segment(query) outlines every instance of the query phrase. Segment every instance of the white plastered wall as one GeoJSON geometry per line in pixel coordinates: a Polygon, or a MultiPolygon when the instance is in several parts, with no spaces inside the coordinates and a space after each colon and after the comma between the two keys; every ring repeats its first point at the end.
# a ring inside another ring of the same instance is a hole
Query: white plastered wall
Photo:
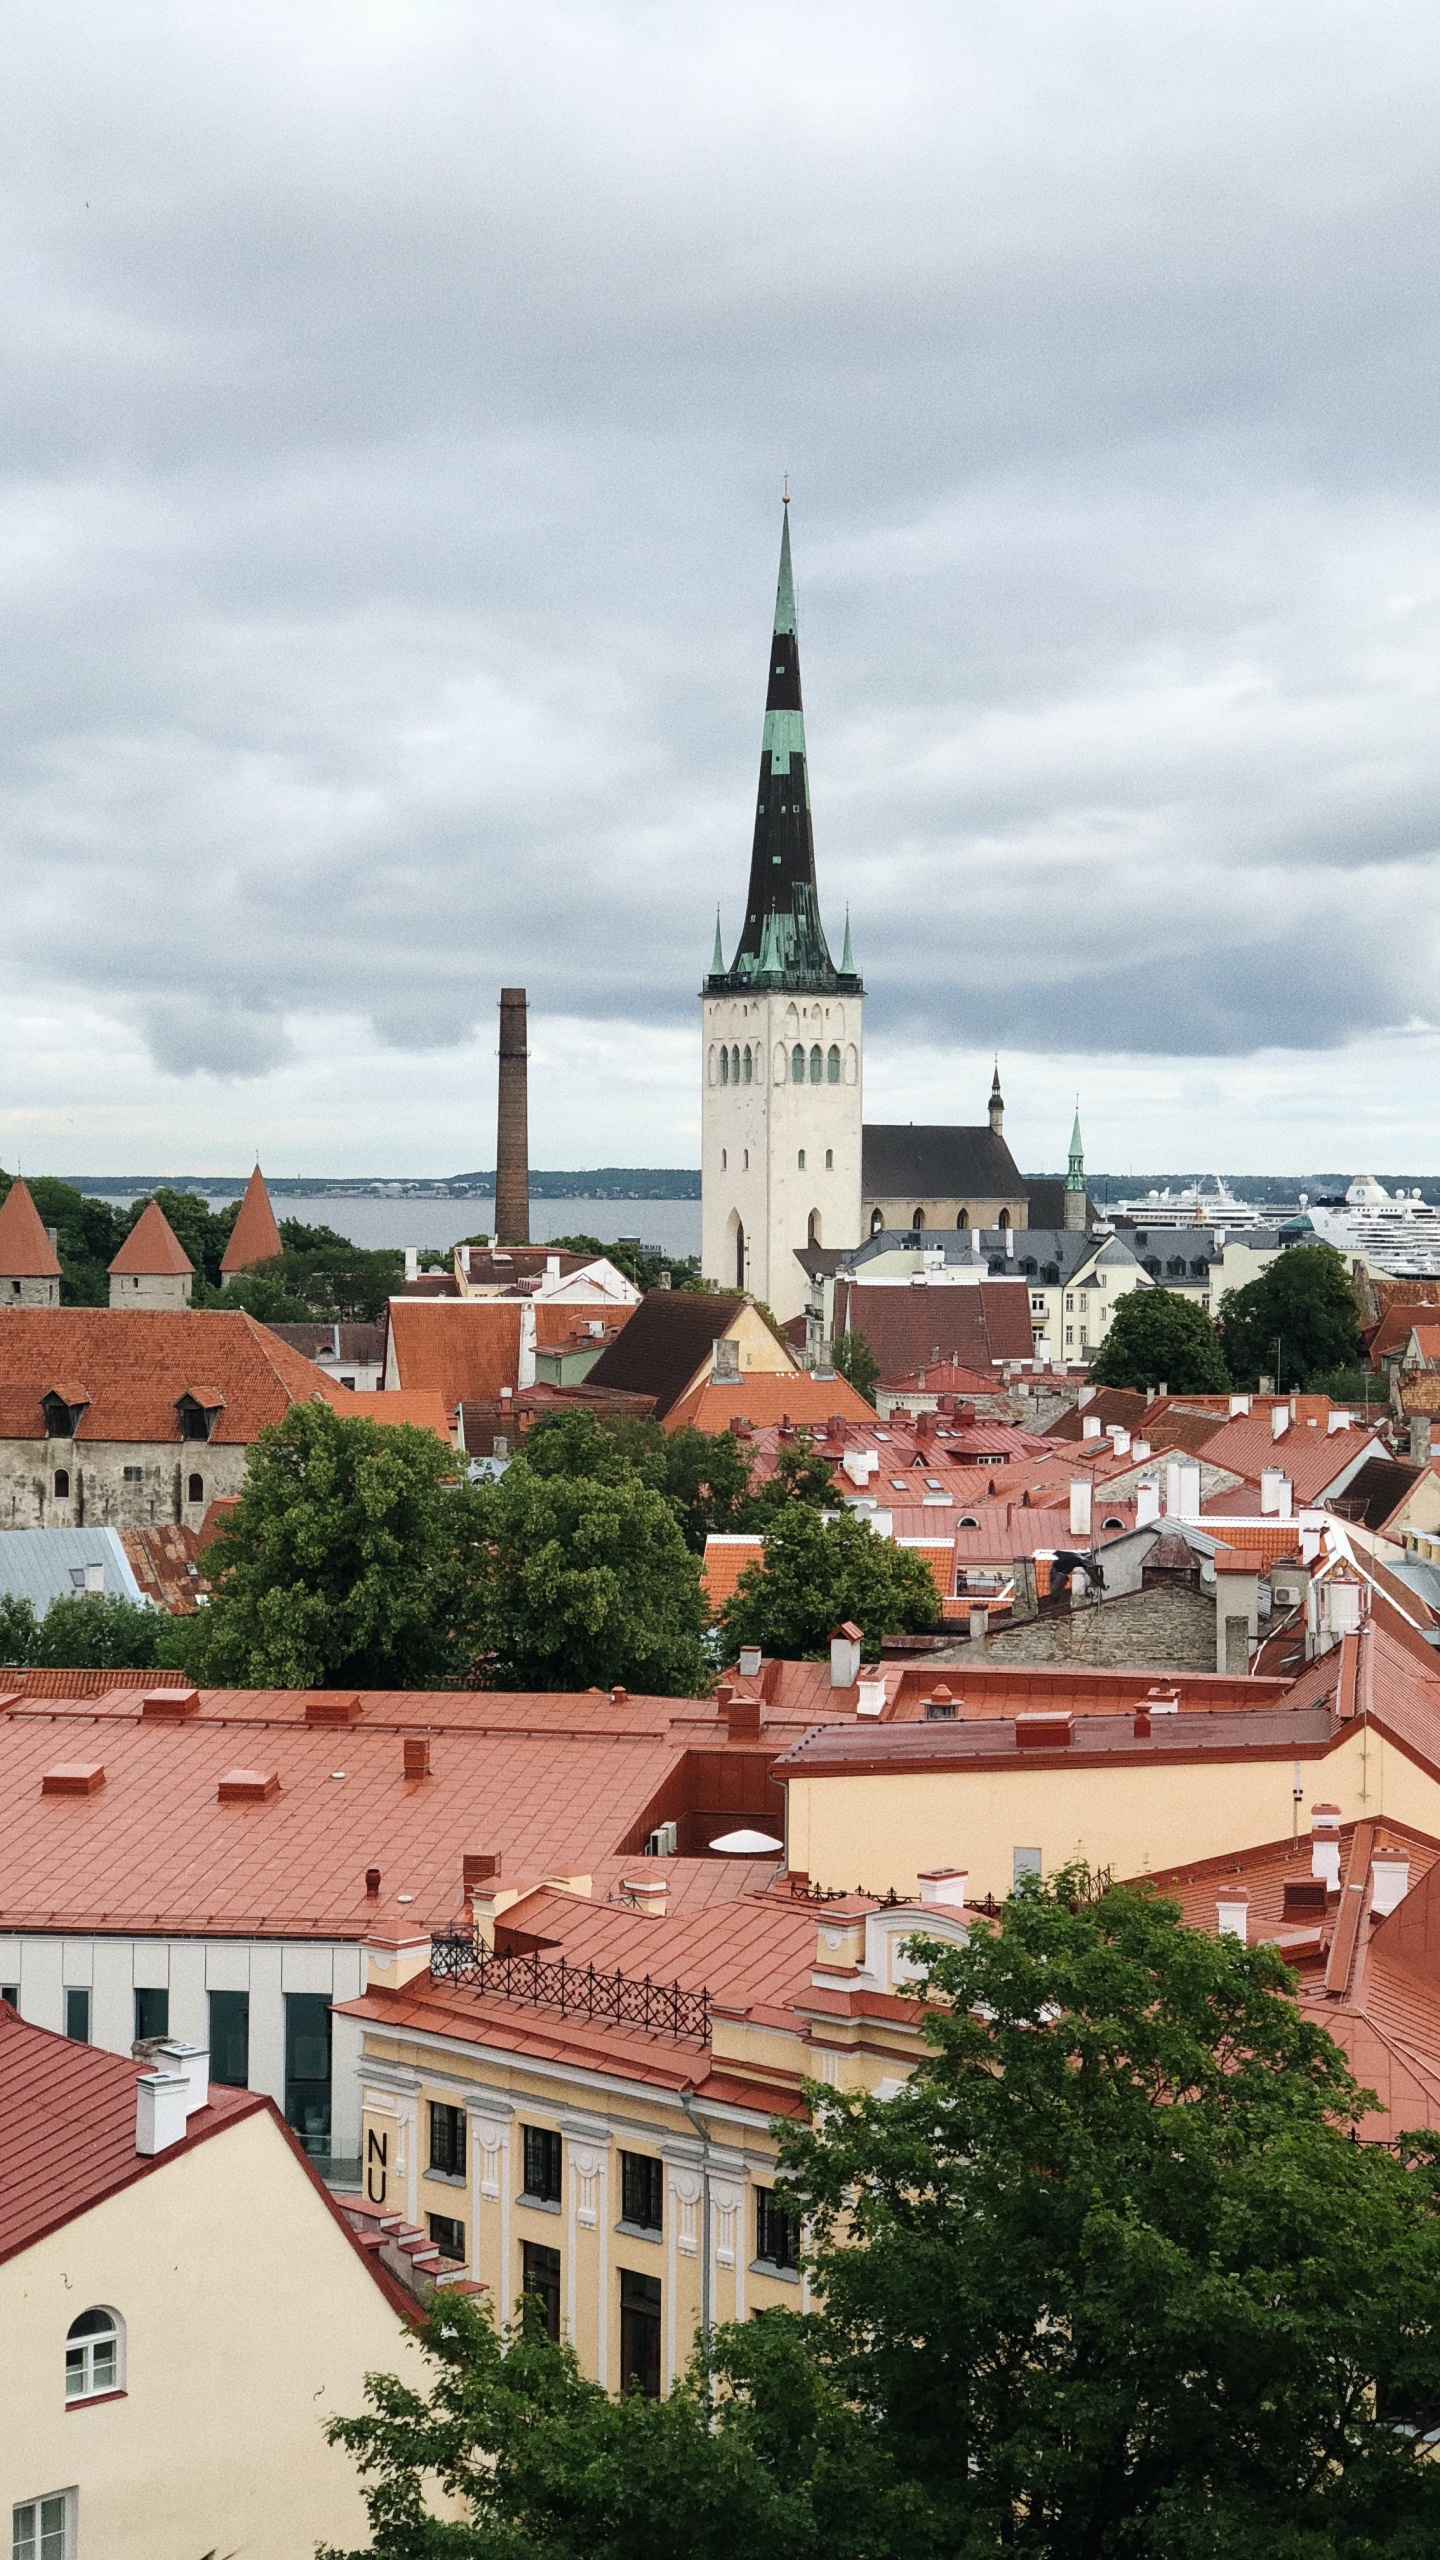
{"type": "Polygon", "coordinates": [[[703,998],[702,1091],[702,1271],[707,1280],[726,1289],[741,1285],[767,1304],[782,1322],[804,1311],[806,1278],[794,1255],[810,1241],[812,1216],[821,1245],[848,1248],[860,1242],[863,1051],[862,998],[765,992],[703,998]],[[722,1046],[742,1060],[741,1080],[720,1081],[719,1063],[722,1046]],[[805,1054],[805,1082],[794,1082],[791,1062],[797,1045],[805,1054]],[[820,1049],[821,1082],[810,1081],[811,1052],[820,1049]],[[839,1081],[828,1080],[830,1049],[839,1051],[839,1081]],[[745,1246],[743,1278],[736,1244],[742,1228],[745,1246]],[[745,1050],[750,1052],[750,1077],[744,1075],[745,1050]]]}

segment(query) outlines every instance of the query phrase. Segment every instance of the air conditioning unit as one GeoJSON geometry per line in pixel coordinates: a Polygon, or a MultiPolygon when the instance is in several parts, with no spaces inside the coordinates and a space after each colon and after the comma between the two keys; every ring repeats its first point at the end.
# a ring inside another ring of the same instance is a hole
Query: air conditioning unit
{"type": "Polygon", "coordinates": [[[675,1821],[667,1821],[658,1827],[646,1838],[644,1855],[654,1857],[676,1856],[678,1847],[678,1828],[675,1821]]]}

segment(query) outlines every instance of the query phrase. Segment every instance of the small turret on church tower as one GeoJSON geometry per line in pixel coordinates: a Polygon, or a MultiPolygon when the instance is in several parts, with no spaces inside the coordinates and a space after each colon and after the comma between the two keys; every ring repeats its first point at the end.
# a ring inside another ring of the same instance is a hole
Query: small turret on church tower
{"type": "Polygon", "coordinates": [[[995,1063],[988,1108],[990,1131],[997,1136],[1003,1135],[1004,1103],[998,1071],[998,1056],[995,1063]]]}
{"type": "Polygon", "coordinates": [[[808,1245],[849,1248],[861,1241],[862,985],[853,965],[848,919],[840,967],[830,957],[818,903],[786,499],[747,907],[739,942],[727,969],[718,924],[713,962],[702,993],[702,1271],[711,1284],[748,1290],[785,1322],[805,1308],[808,1281],[796,1254],[808,1245]]]}
{"type": "Polygon", "coordinates": [[[1069,1164],[1065,1184],[1064,1223],[1067,1231],[1083,1231],[1087,1224],[1087,1206],[1083,1148],[1077,1105],[1069,1153],[1069,1164]]]}

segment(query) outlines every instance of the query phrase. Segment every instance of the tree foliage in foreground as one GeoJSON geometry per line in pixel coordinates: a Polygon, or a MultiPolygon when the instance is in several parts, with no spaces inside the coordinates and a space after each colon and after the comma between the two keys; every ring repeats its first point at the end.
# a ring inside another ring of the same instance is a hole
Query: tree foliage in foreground
{"type": "Polygon", "coordinates": [[[700,1553],[710,1532],[735,1530],[744,1524],[749,1495],[750,1465],[734,1433],[707,1434],[688,1426],[668,1433],[654,1420],[630,1416],[598,1416],[587,1407],[542,1411],[526,1434],[520,1455],[529,1472],[549,1477],[565,1476],[613,1483],[630,1474],[668,1499],[692,1550],[700,1553]]]}
{"type": "Polygon", "coordinates": [[[1336,2045],[1296,2007],[1276,1949],[1184,1929],[1177,1907],[1144,1890],[1091,1891],[1080,1870],[1013,1896],[996,1928],[932,1955],[927,2061],[893,2102],[818,2091],[814,2127],[785,2129],[781,2153],[810,2214],[828,2377],[875,2426],[903,2478],[923,2492],[948,2552],[1058,2560],[1396,2560],[1440,2547],[1440,2469],[1388,2413],[1408,2404],[1440,2414],[1440,2214],[1432,2143],[1406,2158],[1346,2138],[1365,2104],[1336,2045]]]}
{"type": "Polygon", "coordinates": [[[1360,1356],[1358,1307],[1343,1257],[1330,1245],[1318,1242],[1287,1249],[1252,1282],[1225,1295],[1218,1310],[1227,1364],[1237,1384],[1254,1387],[1262,1374],[1274,1376],[1277,1388],[1309,1389],[1327,1373],[1355,1368],[1360,1356]]]}
{"type": "Polygon", "coordinates": [[[800,1658],[822,1655],[837,1624],[853,1620],[872,1649],[885,1635],[931,1627],[939,1617],[939,1596],[933,1576],[921,1555],[873,1532],[861,1517],[847,1511],[827,1520],[808,1500],[786,1501],[765,1532],[763,1560],[746,1569],[721,1619],[722,1642],[730,1659],[742,1645],[759,1644],[767,1654],[800,1658]]]}
{"type": "Polygon", "coordinates": [[[1117,1302],[1105,1343],[1090,1363],[1089,1376],[1093,1384],[1144,1390],[1164,1384],[1172,1394],[1219,1393],[1229,1389],[1230,1376],[1222,1346],[1204,1308],[1180,1294],[1157,1287],[1129,1289],[1117,1302]]]}
{"type": "Polygon", "coordinates": [[[499,1482],[476,1490],[478,1620],[489,1659],[487,1685],[512,1689],[569,1689],[613,1685],[661,1695],[696,1695],[708,1686],[698,1559],[689,1551],[670,1500],[629,1471],[607,1481],[535,1472],[522,1457],[512,1462],[499,1482]]]}

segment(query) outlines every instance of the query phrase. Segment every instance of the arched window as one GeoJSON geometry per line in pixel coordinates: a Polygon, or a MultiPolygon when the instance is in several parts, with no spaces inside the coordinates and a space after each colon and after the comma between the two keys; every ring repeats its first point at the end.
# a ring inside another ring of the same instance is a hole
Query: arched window
{"type": "Polygon", "coordinates": [[[204,1500],[204,1479],[199,1473],[190,1473],[187,1482],[187,1501],[192,1504],[201,1504],[204,1500]]]}
{"type": "Polygon", "coordinates": [[[883,1230],[883,1211],[877,1206],[872,1212],[870,1224],[870,1231],[873,1236],[883,1230]]]}
{"type": "Polygon", "coordinates": [[[979,1526],[978,1515],[965,1514],[960,1517],[957,1525],[963,1529],[973,1529],[979,1526]]]}
{"type": "Polygon", "coordinates": [[[66,1469],[57,1469],[54,1474],[53,1485],[54,1494],[57,1499],[68,1500],[70,1493],[70,1476],[66,1469]]]}
{"type": "Polygon", "coordinates": [[[823,1063],[821,1048],[816,1044],[810,1049],[809,1066],[809,1081],[817,1085],[823,1081],[823,1063]]]}
{"type": "Polygon", "coordinates": [[[719,1079],[722,1085],[729,1083],[729,1050],[727,1046],[722,1045],[719,1054],[719,1079]]]}
{"type": "Polygon", "coordinates": [[[925,1213],[922,1207],[916,1206],[912,1213],[911,1226],[913,1231],[919,1232],[924,1230],[926,1224],[925,1213]]]}
{"type": "Polygon", "coordinates": [[[805,1079],[805,1054],[803,1046],[797,1042],[793,1049],[791,1059],[791,1082],[798,1084],[803,1083],[805,1079]]]}
{"type": "Polygon", "coordinates": [[[737,1222],[736,1233],[736,1287],[743,1290],[745,1286],[745,1238],[743,1225],[737,1222]]]}
{"type": "Polygon", "coordinates": [[[819,1212],[813,1209],[809,1214],[807,1241],[809,1246],[814,1247],[821,1244],[821,1222],[819,1212]]]}
{"type": "Polygon", "coordinates": [[[825,1168],[828,1170],[833,1170],[833,1148],[827,1148],[825,1155],[825,1168]]]}
{"type": "Polygon", "coordinates": [[[841,1055],[838,1045],[831,1044],[827,1053],[826,1066],[826,1080],[831,1084],[838,1084],[841,1080],[841,1055]]]}
{"type": "Polygon", "coordinates": [[[797,1160],[797,1169],[802,1171],[806,1169],[806,1152],[803,1148],[798,1151],[797,1160]]]}
{"type": "Polygon", "coordinates": [[[962,1208],[957,1216],[956,1225],[958,1231],[967,1231],[969,1226],[968,1210],[962,1208]]]}
{"type": "Polygon", "coordinates": [[[742,1061],[742,1072],[743,1082],[747,1084],[751,1083],[753,1078],[753,1063],[751,1046],[747,1043],[744,1047],[742,1061]]]}
{"type": "Polygon", "coordinates": [[[1121,1518],[1111,1514],[1103,1519],[1101,1525],[1104,1531],[1122,1531],[1125,1525],[1121,1518]]]}
{"type": "Polygon", "coordinates": [[[90,2398],[123,2389],[123,2326],[118,2315],[108,2308],[96,2306],[81,2314],[68,2328],[65,2358],[65,2396],[68,2401],[90,2398]]]}
{"type": "Polygon", "coordinates": [[[1008,1232],[1010,1227],[1010,1216],[1008,1210],[1003,1209],[999,1212],[997,1224],[1000,1232],[1008,1232]]]}
{"type": "Polygon", "coordinates": [[[740,1076],[741,1062],[739,1044],[734,1044],[731,1053],[731,1081],[737,1084],[740,1082],[740,1076]]]}

